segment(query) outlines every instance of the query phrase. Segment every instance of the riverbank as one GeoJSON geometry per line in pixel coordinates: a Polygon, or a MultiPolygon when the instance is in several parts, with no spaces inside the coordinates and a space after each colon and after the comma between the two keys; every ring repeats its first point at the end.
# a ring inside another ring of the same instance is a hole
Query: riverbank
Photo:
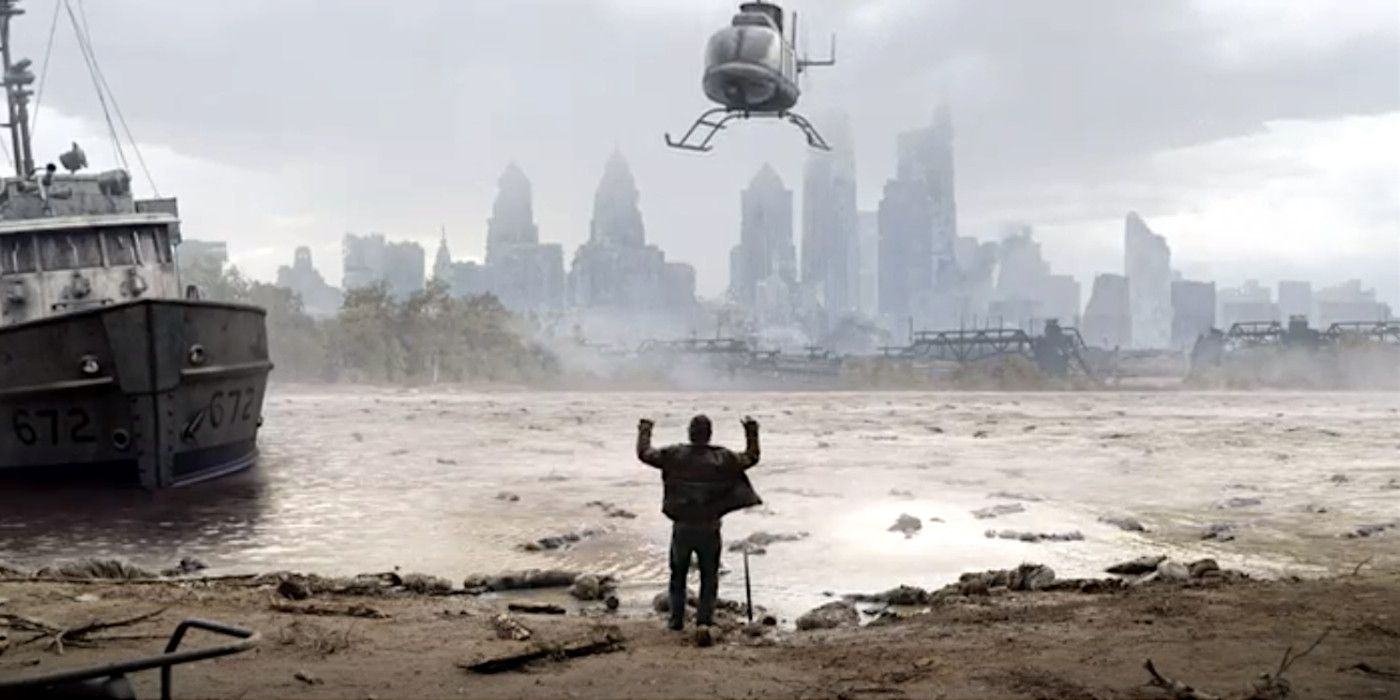
{"type": "MultiPolygon", "coordinates": [[[[1144,698],[1171,696],[1145,685],[1152,679],[1142,665],[1150,657],[1160,673],[1209,693],[1239,698],[1262,673],[1277,673],[1288,647],[1295,656],[1322,640],[1281,674],[1296,697],[1357,698],[1400,697],[1400,651],[1400,572],[1362,565],[1357,573],[1322,579],[1264,581],[1215,576],[1117,586],[1062,586],[1055,590],[1012,590],[1040,585],[966,585],[921,605],[899,607],[875,625],[810,631],[742,624],[731,617],[713,647],[700,648],[694,635],[666,632],[658,615],[613,613],[602,602],[570,605],[563,615],[506,610],[511,603],[553,604],[537,595],[514,596],[414,593],[397,588],[369,595],[287,587],[282,577],[132,582],[7,580],[0,584],[0,611],[11,623],[0,631],[0,680],[156,653],[178,620],[197,617],[256,629],[263,637],[256,651],[182,667],[174,673],[176,697],[264,698],[529,697],[591,698],[648,697],[897,698],[901,697],[1144,698]],[[150,619],[69,640],[60,656],[45,637],[21,630],[17,617],[69,631],[95,621],[122,620],[158,611],[150,619]],[[578,659],[540,659],[520,668],[482,674],[469,667],[484,662],[509,665],[512,656],[538,649],[581,650],[578,659]]],[[[157,674],[136,676],[139,697],[156,694],[157,674]]],[[[192,636],[193,645],[213,642],[192,636]]]]}

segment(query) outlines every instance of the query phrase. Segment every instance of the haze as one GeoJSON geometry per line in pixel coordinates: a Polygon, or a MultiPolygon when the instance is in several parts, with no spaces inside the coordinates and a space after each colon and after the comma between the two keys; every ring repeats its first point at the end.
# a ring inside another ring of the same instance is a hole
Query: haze
{"type": "MultiPolygon", "coordinates": [[[[791,127],[751,123],[726,132],[715,153],[699,157],[666,150],[661,133],[682,131],[705,105],[698,83],[703,43],[735,10],[732,0],[677,2],[633,0],[487,2],[252,0],[235,3],[129,0],[86,7],[99,58],[163,194],[179,195],[188,237],[228,241],[234,264],[258,279],[270,279],[298,243],[308,244],[331,282],[339,282],[341,235],[377,231],[433,248],[442,225],[457,256],[480,258],[497,176],[513,160],[532,178],[541,239],[564,244],[567,258],[587,236],[591,199],[607,155],[619,147],[636,173],[648,234],[672,259],[696,265],[701,295],[720,295],[727,281],[727,252],[738,239],[739,191],[766,161],[798,192],[805,145],[791,127]]],[[[839,64],[807,78],[802,109],[820,125],[832,107],[847,111],[855,126],[861,209],[874,209],[893,164],[895,134],[927,123],[940,99],[949,99],[955,125],[959,234],[990,238],[1009,220],[1032,224],[1052,266],[1089,284],[1095,272],[1122,270],[1122,216],[1135,209],[1172,242],[1175,266],[1188,276],[1220,281],[1308,279],[1321,286],[1357,276],[1393,305],[1400,305],[1400,39],[1400,5],[1386,1],[1279,5],[1267,2],[931,2],[927,0],[794,1],[809,48],[824,53],[828,34],[839,34],[839,64]]],[[[37,123],[36,156],[47,161],[77,139],[98,169],[113,165],[101,113],[68,31],[59,31],[37,123]]],[[[32,0],[16,49],[40,64],[54,7],[52,0],[32,0]]]]}

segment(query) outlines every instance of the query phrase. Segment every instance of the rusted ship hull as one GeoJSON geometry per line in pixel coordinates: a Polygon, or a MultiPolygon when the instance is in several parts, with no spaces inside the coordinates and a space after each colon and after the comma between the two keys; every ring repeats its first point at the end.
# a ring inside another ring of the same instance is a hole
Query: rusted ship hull
{"type": "Polygon", "coordinates": [[[136,484],[151,490],[191,484],[246,469],[255,463],[265,390],[270,369],[264,310],[251,306],[198,301],[153,299],[102,307],[0,329],[0,478],[55,480],[77,479],[136,484]]]}

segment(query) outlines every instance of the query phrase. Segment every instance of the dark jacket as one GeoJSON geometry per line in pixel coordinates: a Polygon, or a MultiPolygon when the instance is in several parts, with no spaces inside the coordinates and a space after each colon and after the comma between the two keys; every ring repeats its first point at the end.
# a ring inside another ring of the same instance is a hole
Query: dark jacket
{"type": "Polygon", "coordinates": [[[650,430],[638,430],[637,456],[642,462],[662,470],[664,492],[662,512],[674,521],[689,524],[718,526],[721,517],[730,512],[762,503],[744,471],[758,463],[760,452],[757,430],[747,431],[745,452],[737,453],[722,447],[708,445],[678,444],[658,449],[652,448],[650,430]]]}

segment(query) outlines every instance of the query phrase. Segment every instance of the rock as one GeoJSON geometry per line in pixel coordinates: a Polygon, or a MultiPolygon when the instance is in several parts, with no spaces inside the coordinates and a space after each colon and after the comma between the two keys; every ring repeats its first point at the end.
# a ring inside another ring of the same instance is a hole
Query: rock
{"type": "Polygon", "coordinates": [[[511,492],[500,492],[495,496],[495,500],[507,502],[516,502],[520,501],[520,496],[511,492]]]}
{"type": "Polygon", "coordinates": [[[915,494],[911,491],[905,490],[892,489],[888,492],[890,496],[904,498],[913,498],[915,494]]]}
{"type": "Polygon", "coordinates": [[[580,573],[564,570],[552,570],[530,569],[529,570],[508,572],[488,576],[484,575],[474,575],[466,578],[463,585],[470,592],[485,592],[519,590],[571,586],[580,573]]]}
{"type": "Polygon", "coordinates": [[[530,603],[510,603],[506,606],[508,611],[529,614],[562,615],[566,614],[566,610],[560,606],[552,604],[530,603]]]}
{"type": "Polygon", "coordinates": [[[85,593],[74,597],[74,602],[85,603],[97,602],[102,599],[99,595],[91,593],[85,593]]]}
{"type": "Polygon", "coordinates": [[[422,595],[446,595],[451,593],[453,588],[452,582],[444,578],[423,574],[413,573],[402,576],[400,585],[409,592],[422,595]]]}
{"type": "Polygon", "coordinates": [[[601,530],[589,528],[581,531],[570,532],[541,538],[535,541],[517,545],[517,549],[528,552],[553,551],[567,547],[584,539],[602,534],[601,530]]]}
{"type": "Polygon", "coordinates": [[[905,536],[905,538],[910,538],[919,532],[922,528],[922,523],[920,519],[906,513],[899,516],[893,525],[888,528],[887,531],[894,532],[899,532],[905,536]]]}
{"type": "Polygon", "coordinates": [[[324,681],[320,678],[304,670],[299,670],[294,673],[294,678],[299,681],[308,685],[321,685],[324,681]]]}
{"type": "Polygon", "coordinates": [[[741,552],[746,550],[752,555],[767,553],[765,547],[774,543],[799,541],[807,538],[810,534],[804,531],[793,533],[771,533],[763,531],[759,531],[751,534],[745,538],[730,544],[727,550],[733,552],[741,552]]]}
{"type": "Polygon", "coordinates": [[[1190,563],[1188,566],[1189,575],[1193,578],[1200,578],[1207,575],[1210,572],[1217,572],[1221,570],[1215,559],[1205,558],[1190,563]]]}
{"type": "Polygon", "coordinates": [[[1166,560],[1167,556],[1143,556],[1132,560],[1119,563],[1108,567],[1105,571],[1110,574],[1129,575],[1142,575],[1156,570],[1159,564],[1166,560]]]}
{"type": "Polygon", "coordinates": [[[613,582],[611,577],[588,574],[577,576],[570,589],[570,595],[581,601],[594,601],[603,600],[613,587],[613,582]]]}
{"type": "Polygon", "coordinates": [[[1156,567],[1155,572],[1159,580],[1175,583],[1183,582],[1187,580],[1191,577],[1189,570],[1186,565],[1171,559],[1166,559],[1156,567]]]}
{"type": "Polygon", "coordinates": [[[491,619],[491,624],[495,631],[497,638],[502,640],[525,641],[531,638],[532,631],[508,613],[500,613],[491,619]]]}
{"type": "Polygon", "coordinates": [[[927,605],[930,599],[929,592],[919,587],[905,585],[901,585],[877,594],[853,594],[844,597],[848,600],[861,603],[883,603],[891,605],[927,605]]]}
{"type": "Polygon", "coordinates": [[[984,430],[978,430],[973,433],[972,438],[983,439],[989,436],[989,432],[984,430]]]}
{"type": "MultiPolygon", "coordinates": [[[[663,591],[654,596],[652,603],[653,610],[658,613],[665,614],[670,612],[670,607],[669,592],[663,591]]],[[[687,607],[695,607],[698,603],[698,598],[695,591],[687,589],[687,607]]]]}
{"type": "Polygon", "coordinates": [[[600,501],[592,501],[586,504],[586,507],[597,507],[603,511],[606,517],[612,518],[633,519],[637,518],[636,514],[616,506],[610,502],[600,501]]]}
{"type": "Polygon", "coordinates": [[[879,627],[894,624],[905,617],[894,610],[885,609],[874,613],[874,618],[866,625],[872,627],[879,627]]]}
{"type": "Polygon", "coordinates": [[[0,561],[0,576],[7,577],[22,578],[26,578],[30,576],[29,572],[7,563],[8,562],[0,561]]]}
{"type": "Polygon", "coordinates": [[[1055,580],[1055,573],[1053,569],[1044,565],[1026,563],[1009,572],[1007,589],[1015,591],[1033,591],[1042,590],[1053,584],[1055,580]]]}
{"type": "Polygon", "coordinates": [[[1115,526],[1122,530],[1132,532],[1145,532],[1147,531],[1140,521],[1131,517],[1105,516],[1098,518],[1099,522],[1115,526]]]}
{"type": "Polygon", "coordinates": [[[620,606],[620,601],[618,597],[610,594],[605,597],[604,602],[606,609],[610,611],[617,611],[620,606]]]}
{"type": "Polygon", "coordinates": [[[992,529],[984,533],[987,538],[992,538],[1014,540],[1031,543],[1050,541],[1082,541],[1085,537],[1078,531],[1071,531],[1060,533],[1042,533],[1027,531],[1003,530],[999,531],[992,529]]]}
{"type": "Polygon", "coordinates": [[[174,566],[161,571],[161,576],[170,577],[183,576],[193,574],[208,568],[206,564],[200,559],[193,557],[184,557],[174,566]]]}
{"type": "Polygon", "coordinates": [[[775,616],[771,615],[764,615],[760,621],[762,625],[770,627],[776,626],[778,624],[778,620],[775,616]]]}
{"type": "Polygon", "coordinates": [[[1234,531],[1235,527],[1232,523],[1215,523],[1208,525],[1202,536],[1201,540],[1210,540],[1224,542],[1231,541],[1235,539],[1234,531]]]}
{"type": "Polygon", "coordinates": [[[801,631],[859,626],[859,614],[854,605],[845,601],[835,601],[815,608],[800,616],[796,621],[796,628],[801,631]]]}
{"type": "Polygon", "coordinates": [[[1391,478],[1388,482],[1380,487],[1381,490],[1400,490],[1400,478],[1391,478]]]}
{"type": "Polygon", "coordinates": [[[1331,483],[1338,485],[1348,483],[1351,479],[1345,474],[1338,473],[1332,475],[1329,479],[1331,483]]]}
{"type": "Polygon", "coordinates": [[[300,601],[311,597],[312,593],[310,587],[304,582],[295,578],[284,578],[279,583],[276,589],[277,594],[286,599],[300,601]]]}
{"type": "Polygon", "coordinates": [[[1216,505],[1218,509],[1234,509],[1250,507],[1261,505],[1262,499],[1251,497],[1231,497],[1216,505]]]}
{"type": "Polygon", "coordinates": [[[1025,512],[1024,506],[1019,503],[1013,503],[1011,504],[1000,504],[972,511],[975,518],[980,519],[989,519],[1004,515],[1008,515],[1025,512]]]}
{"type": "Polygon", "coordinates": [[[37,578],[107,579],[116,580],[151,579],[158,578],[158,574],[117,559],[107,559],[90,558],[43,568],[33,574],[37,578]]]}

